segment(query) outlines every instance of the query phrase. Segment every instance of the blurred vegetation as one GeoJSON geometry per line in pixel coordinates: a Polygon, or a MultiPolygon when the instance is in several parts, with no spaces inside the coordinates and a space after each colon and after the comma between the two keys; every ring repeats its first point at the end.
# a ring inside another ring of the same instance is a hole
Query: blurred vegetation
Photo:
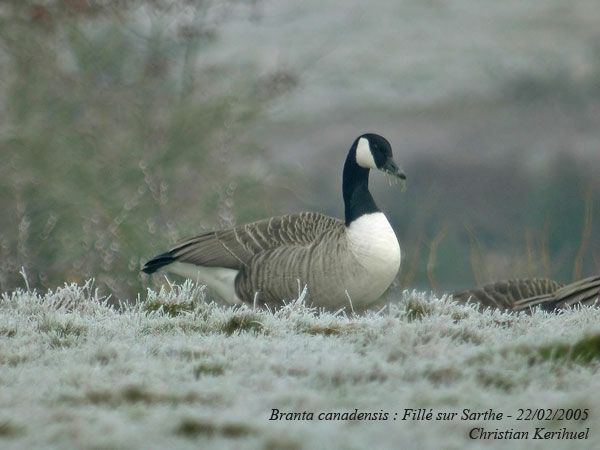
{"type": "Polygon", "coordinates": [[[403,272],[402,279],[408,284],[415,282],[422,285],[425,279],[438,292],[478,285],[509,278],[546,277],[565,283],[600,273],[600,184],[598,178],[598,113],[600,109],[600,47],[594,43],[586,61],[591,69],[583,74],[574,74],[565,68],[541,74],[515,74],[500,84],[495,98],[476,101],[452,111],[435,111],[436,115],[460,115],[469,128],[460,139],[461,144],[470,148],[460,156],[438,158],[433,155],[415,159],[406,169],[415,191],[407,201],[411,217],[398,216],[399,230],[406,229],[409,251],[424,254],[421,261],[415,261],[413,273],[403,272]],[[491,158],[485,154],[499,142],[504,151],[491,158]],[[437,257],[428,268],[433,242],[437,257]],[[589,150],[587,157],[579,150],[589,150]]]}
{"type": "MultiPolygon", "coordinates": [[[[253,141],[248,132],[266,110],[297,84],[297,75],[285,70],[259,75],[254,67],[231,66],[211,60],[206,51],[219,39],[219,24],[236,7],[252,16],[253,1],[162,1],[12,0],[0,5],[0,292],[23,284],[19,273],[24,266],[32,287],[50,287],[94,277],[103,291],[119,299],[134,298],[149,280],[139,272],[141,262],[188,234],[306,208],[340,216],[341,208],[339,177],[346,147],[355,135],[335,144],[336,152],[323,155],[312,170],[294,173],[268,159],[268,149],[253,141]],[[298,188],[283,192],[303,176],[298,188]]],[[[566,141],[564,152],[541,168],[524,164],[526,148],[517,149],[503,160],[424,154],[402,164],[409,179],[409,191],[400,197],[395,189],[374,195],[389,215],[401,241],[404,256],[398,285],[446,291],[509,277],[549,276],[563,282],[600,272],[599,233],[600,190],[597,167],[575,159],[566,141]]],[[[578,124],[583,110],[595,119],[600,97],[597,80],[598,73],[574,86],[569,74],[548,75],[545,80],[527,76],[513,80],[490,104],[434,104],[432,111],[408,112],[429,123],[456,125],[492,115],[530,117],[545,109],[558,110],[578,124]]],[[[487,141],[508,145],[500,136],[488,132],[498,124],[492,119],[457,132],[464,146],[478,149],[487,141]]],[[[404,112],[381,110],[382,119],[402,121],[404,112]]],[[[517,118],[508,128],[521,126],[517,118]]]]}
{"type": "Polygon", "coordinates": [[[121,299],[135,297],[145,281],[139,271],[141,261],[160,250],[183,236],[178,233],[264,217],[271,194],[265,188],[270,179],[286,173],[271,165],[268,173],[264,167],[264,149],[244,138],[243,131],[261,113],[269,102],[295,85],[293,77],[282,72],[253,77],[250,69],[237,77],[225,72],[227,68],[203,59],[203,52],[218,36],[219,18],[208,1],[182,2],[93,2],[73,0],[38,2],[17,0],[4,3],[0,9],[1,124],[0,135],[0,290],[5,291],[23,283],[18,272],[24,267],[32,287],[49,287],[94,277],[103,289],[121,299]]]}
{"type": "Polygon", "coordinates": [[[525,167],[519,158],[493,162],[426,158],[413,161],[404,169],[409,176],[411,195],[402,200],[402,209],[391,213],[403,242],[404,260],[401,276],[401,286],[428,286],[441,292],[509,278],[546,277],[567,282],[600,272],[600,237],[598,233],[600,204],[600,186],[597,182],[597,168],[578,162],[570,155],[564,153],[558,155],[544,167],[532,169],[525,167]]]}

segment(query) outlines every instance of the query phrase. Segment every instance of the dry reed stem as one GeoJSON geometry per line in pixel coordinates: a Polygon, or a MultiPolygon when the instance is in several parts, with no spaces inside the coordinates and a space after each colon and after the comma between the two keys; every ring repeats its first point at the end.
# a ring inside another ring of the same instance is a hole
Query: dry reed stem
{"type": "Polygon", "coordinates": [[[477,237],[475,232],[471,225],[467,223],[463,224],[469,235],[471,254],[470,258],[472,267],[472,271],[477,285],[481,285],[488,281],[489,281],[489,271],[485,260],[483,256],[484,253],[483,246],[477,237]]]}
{"type": "Polygon", "coordinates": [[[435,280],[433,271],[437,254],[437,248],[441,242],[447,231],[448,227],[446,224],[434,238],[431,242],[429,246],[430,251],[429,252],[427,264],[427,275],[431,285],[433,292],[437,294],[440,291],[436,281],[435,280]]]}
{"type": "Polygon", "coordinates": [[[593,215],[594,185],[590,184],[585,194],[585,203],[584,218],[580,244],[574,263],[572,279],[574,281],[578,280],[582,278],[583,266],[585,253],[590,241],[592,231],[593,215]]]}
{"type": "Polygon", "coordinates": [[[401,273],[400,282],[401,286],[406,289],[412,284],[416,276],[416,273],[421,251],[424,241],[424,237],[422,231],[418,237],[417,244],[410,259],[410,263],[408,271],[404,274],[401,273]]]}

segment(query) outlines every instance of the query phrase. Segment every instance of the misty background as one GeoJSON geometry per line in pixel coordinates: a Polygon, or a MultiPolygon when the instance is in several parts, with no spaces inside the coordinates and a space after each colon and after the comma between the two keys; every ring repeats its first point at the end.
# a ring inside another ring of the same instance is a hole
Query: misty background
{"type": "Polygon", "coordinates": [[[600,150],[600,8],[595,0],[553,0],[481,2],[475,0],[335,1],[159,1],[14,0],[0,2],[0,291],[24,285],[20,272],[24,267],[31,286],[43,289],[94,278],[101,291],[120,299],[133,299],[147,286],[158,281],[139,273],[142,262],[181,239],[211,229],[307,209],[343,218],[340,172],[352,140],[364,132],[377,132],[389,139],[409,182],[405,193],[374,172],[371,177],[373,196],[392,222],[402,246],[403,260],[396,287],[446,292],[504,278],[547,276],[563,282],[600,272],[599,194],[600,150]]]}

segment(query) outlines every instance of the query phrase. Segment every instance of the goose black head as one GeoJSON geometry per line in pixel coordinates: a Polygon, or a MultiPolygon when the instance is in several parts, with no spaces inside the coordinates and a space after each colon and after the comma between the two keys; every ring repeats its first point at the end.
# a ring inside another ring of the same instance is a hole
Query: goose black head
{"type": "Polygon", "coordinates": [[[400,180],[405,185],[406,176],[393,159],[392,151],[390,143],[383,137],[379,135],[371,133],[367,133],[359,137],[356,146],[356,162],[360,167],[368,169],[377,169],[391,176],[393,180],[400,180]]]}

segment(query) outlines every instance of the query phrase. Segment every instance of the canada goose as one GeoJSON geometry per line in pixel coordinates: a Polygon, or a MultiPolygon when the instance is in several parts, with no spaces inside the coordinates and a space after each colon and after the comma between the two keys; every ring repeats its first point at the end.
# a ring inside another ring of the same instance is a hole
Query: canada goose
{"type": "Polygon", "coordinates": [[[479,288],[471,289],[453,294],[453,298],[463,302],[469,301],[478,303],[483,307],[494,307],[499,309],[516,311],[529,310],[535,306],[547,311],[554,311],[578,304],[590,305],[595,304],[600,306],[598,302],[600,290],[600,276],[593,276],[565,285],[549,279],[526,279],[502,281],[489,284],[479,288]]]}
{"type": "Polygon", "coordinates": [[[345,208],[345,222],[319,213],[305,212],[275,217],[228,229],[208,232],[182,242],[171,250],[156,256],[145,264],[142,270],[149,274],[163,268],[171,272],[204,283],[220,297],[233,304],[246,303],[277,307],[298,296],[299,287],[307,286],[307,304],[332,310],[348,306],[355,311],[364,310],[381,296],[397,275],[401,258],[398,240],[386,217],[376,205],[368,189],[369,169],[378,169],[405,184],[406,177],[393,160],[390,143],[381,136],[369,133],[355,138],[344,163],[342,189],[345,208]]]}

